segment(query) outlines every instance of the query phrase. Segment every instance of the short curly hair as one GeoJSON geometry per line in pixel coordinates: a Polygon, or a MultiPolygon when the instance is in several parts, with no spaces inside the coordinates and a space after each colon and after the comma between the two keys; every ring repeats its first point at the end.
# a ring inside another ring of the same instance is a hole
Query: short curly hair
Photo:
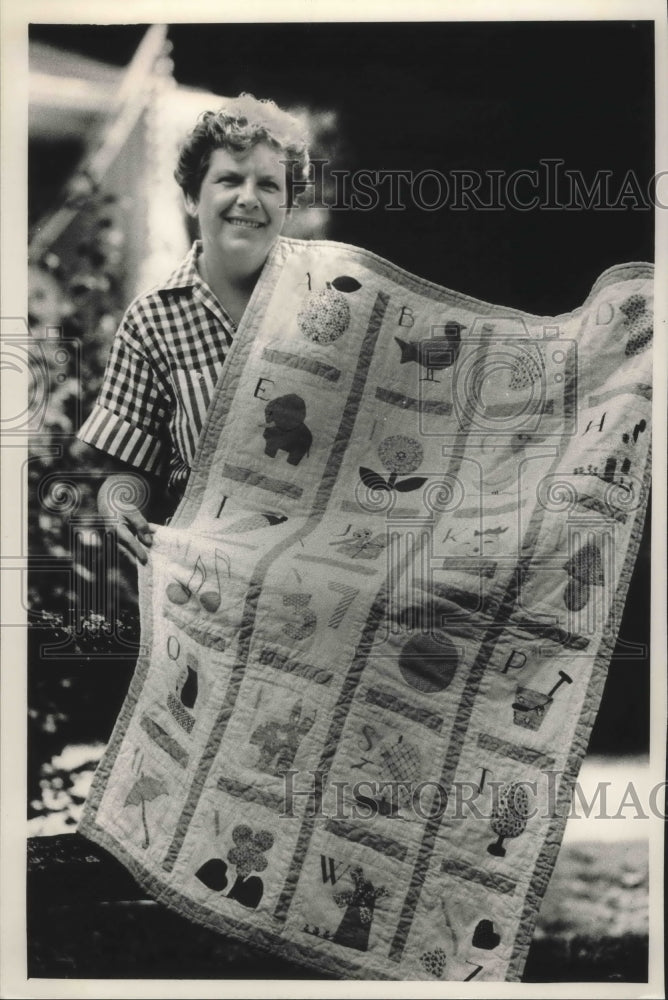
{"type": "Polygon", "coordinates": [[[239,97],[231,99],[217,111],[205,111],[199,117],[195,126],[181,146],[174,177],[184,193],[196,202],[199,198],[202,181],[208,169],[212,151],[221,148],[237,152],[245,151],[259,143],[265,143],[285,153],[288,207],[293,208],[297,196],[307,182],[310,162],[305,131],[297,120],[270,100],[258,100],[252,95],[243,92],[239,97]]]}

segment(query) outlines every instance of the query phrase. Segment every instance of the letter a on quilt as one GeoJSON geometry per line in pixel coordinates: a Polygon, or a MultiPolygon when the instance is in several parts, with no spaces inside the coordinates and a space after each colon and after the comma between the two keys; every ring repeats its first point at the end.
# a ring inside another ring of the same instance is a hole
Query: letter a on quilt
{"type": "Polygon", "coordinates": [[[226,362],[203,432],[188,491],[170,525],[158,529],[147,568],[139,568],[143,655],[86,805],[80,831],[119,858],[152,896],[194,921],[323,973],[347,979],[516,981],[520,979],[538,911],[558,850],[570,798],[598,706],[641,533],[648,490],[651,399],[652,270],[649,264],[620,264],[601,275],[583,306],[564,316],[539,317],[481,302],[421,280],[366,251],[335,243],[279,239],[271,253],[226,362]]]}

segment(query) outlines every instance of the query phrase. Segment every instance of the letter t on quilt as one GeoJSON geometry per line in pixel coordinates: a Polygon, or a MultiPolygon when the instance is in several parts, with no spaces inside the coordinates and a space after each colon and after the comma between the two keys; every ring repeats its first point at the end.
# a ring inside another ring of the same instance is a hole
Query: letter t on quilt
{"type": "Polygon", "coordinates": [[[80,831],[118,857],[154,897],[194,921],[326,974],[352,979],[516,981],[520,978],[541,900],[556,858],[571,795],[599,702],[642,529],[649,482],[651,395],[652,269],[647,263],[615,266],[600,276],[583,307],[561,317],[538,317],[484,303],[416,278],[366,251],[341,244],[280,239],[273,249],[238,332],[210,409],[186,496],[170,525],[157,530],[148,567],[139,569],[143,654],[86,806],[80,831]]]}

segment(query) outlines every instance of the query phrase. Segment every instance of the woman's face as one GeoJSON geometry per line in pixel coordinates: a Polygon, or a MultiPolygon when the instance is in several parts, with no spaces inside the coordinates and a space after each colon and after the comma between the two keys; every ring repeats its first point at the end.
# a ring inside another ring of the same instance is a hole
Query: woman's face
{"type": "Polygon", "coordinates": [[[186,195],[186,206],[189,213],[198,219],[208,268],[217,266],[250,275],[261,268],[271,247],[282,229],[288,213],[287,204],[286,170],[283,161],[285,154],[264,143],[260,143],[241,153],[220,148],[213,151],[197,201],[186,195]]]}

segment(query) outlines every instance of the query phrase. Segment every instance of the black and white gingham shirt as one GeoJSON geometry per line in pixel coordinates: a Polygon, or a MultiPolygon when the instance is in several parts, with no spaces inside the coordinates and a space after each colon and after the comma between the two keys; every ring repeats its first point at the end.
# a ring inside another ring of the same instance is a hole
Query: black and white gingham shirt
{"type": "Polygon", "coordinates": [[[102,385],[94,408],[76,435],[83,441],[143,471],[158,474],[168,471],[168,484],[174,492],[181,493],[185,486],[208,407],[236,326],[199,274],[196,263],[203,247],[197,240],[180,266],[165,283],[138,297],[128,308],[113,342],[102,385]]]}

